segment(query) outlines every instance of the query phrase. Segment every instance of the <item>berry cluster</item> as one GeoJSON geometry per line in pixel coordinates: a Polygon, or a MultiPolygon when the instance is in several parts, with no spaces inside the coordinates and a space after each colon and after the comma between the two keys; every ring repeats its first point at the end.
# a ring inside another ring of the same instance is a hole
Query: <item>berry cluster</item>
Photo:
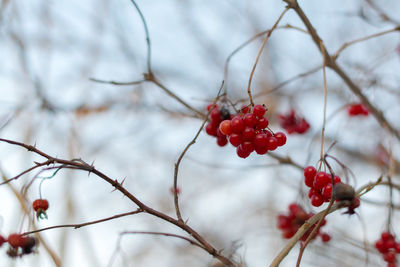
{"type": "Polygon", "coordinates": [[[223,108],[219,109],[219,107],[215,104],[210,104],[206,107],[209,112],[211,109],[210,116],[210,122],[206,125],[205,129],[207,134],[211,136],[213,136],[217,138],[217,143],[220,147],[225,146],[228,142],[227,137],[220,132],[219,127],[220,124],[223,120],[230,119],[231,116],[229,112],[226,108],[223,108]]]}
{"type": "Polygon", "coordinates": [[[352,104],[347,107],[347,111],[350,117],[351,116],[367,116],[369,115],[369,111],[367,107],[364,104],[358,103],[354,104],[352,104]]]}
{"type": "Polygon", "coordinates": [[[8,236],[8,239],[6,239],[2,236],[0,234],[0,248],[4,243],[8,242],[10,247],[7,253],[9,256],[14,258],[16,257],[20,257],[24,255],[32,253],[35,246],[37,242],[35,238],[34,237],[26,236],[25,236],[21,234],[13,233],[8,236]]]}
{"type": "MultiPolygon", "coordinates": [[[[287,215],[281,214],[278,215],[278,228],[282,230],[282,236],[287,239],[293,237],[299,228],[310,218],[315,214],[311,213],[306,213],[302,207],[295,203],[293,203],[288,206],[289,212],[287,215]]],[[[324,219],[321,224],[319,229],[318,229],[314,238],[319,234],[323,242],[328,242],[331,238],[329,234],[320,232],[320,228],[326,224],[326,220],[324,219]]],[[[311,228],[302,236],[301,240],[304,241],[306,240],[315,226],[311,228]]]]}
{"type": "MultiPolygon", "coordinates": [[[[308,194],[308,196],[311,200],[311,204],[316,207],[321,206],[325,202],[329,202],[331,198],[332,194],[333,187],[332,182],[332,178],[330,174],[320,171],[319,173],[313,166],[309,166],[304,168],[304,172],[305,182],[306,186],[310,187],[308,194]]],[[[334,184],[342,183],[340,177],[334,175],[334,184]]]]}
{"type": "Polygon", "coordinates": [[[274,150],[278,147],[283,146],[286,142],[286,135],[281,132],[272,133],[268,128],[269,121],[264,117],[266,110],[263,105],[256,105],[251,109],[248,107],[243,107],[239,113],[231,116],[227,111],[223,113],[216,106],[210,114],[211,122],[206,125],[206,132],[210,135],[216,136],[218,145],[223,146],[229,141],[236,149],[237,155],[242,158],[246,158],[254,151],[258,154],[262,155],[274,150]],[[218,122],[218,128],[215,128],[217,124],[218,122]],[[227,116],[223,116],[226,112],[227,116]],[[225,118],[229,116],[229,119],[225,118]]]}
{"type": "Polygon", "coordinates": [[[377,242],[376,240],[375,246],[377,249],[383,256],[384,261],[386,261],[388,267],[395,267],[397,266],[396,259],[396,254],[400,254],[400,242],[396,242],[394,237],[391,233],[387,232],[382,232],[381,237],[377,242]]]}
{"type": "Polygon", "coordinates": [[[33,203],[32,205],[38,219],[41,218],[41,219],[46,218],[47,220],[47,216],[46,212],[49,207],[49,204],[47,200],[45,199],[36,199],[33,203]]]}
{"type": "Polygon", "coordinates": [[[307,121],[304,117],[299,116],[294,109],[291,109],[290,112],[285,115],[284,114],[280,114],[279,116],[279,120],[281,127],[285,129],[288,133],[289,134],[297,133],[300,134],[304,134],[310,127],[309,123],[307,121]]]}

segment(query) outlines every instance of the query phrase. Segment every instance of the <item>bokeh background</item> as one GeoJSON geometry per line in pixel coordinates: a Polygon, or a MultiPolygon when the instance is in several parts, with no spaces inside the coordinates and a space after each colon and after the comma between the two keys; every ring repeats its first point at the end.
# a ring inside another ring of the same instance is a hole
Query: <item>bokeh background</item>
{"type": "MultiPolygon", "coordinates": [[[[91,79],[125,82],[142,80],[147,70],[147,51],[143,23],[129,0],[117,1],[11,1],[3,0],[0,4],[0,137],[31,144],[51,155],[66,159],[81,158],[113,178],[125,181],[125,187],[147,205],[174,216],[173,196],[170,191],[173,181],[174,164],[186,145],[192,140],[203,121],[195,114],[151,82],[121,86],[95,82],[91,79]]],[[[321,211],[309,204],[301,170],[284,164],[269,156],[252,155],[246,159],[238,158],[232,146],[218,147],[214,139],[203,132],[181,162],[178,180],[183,217],[214,246],[249,266],[267,266],[286,243],[276,225],[277,214],[286,212],[289,203],[298,202],[308,210],[321,211]]],[[[285,8],[283,1],[186,1],[177,0],[147,1],[137,0],[149,27],[152,52],[151,62],[154,74],[165,86],[191,106],[206,114],[205,108],[215,98],[224,78],[224,65],[229,55],[244,42],[258,33],[270,29],[285,8]]],[[[290,158],[302,166],[315,165],[319,159],[323,113],[323,77],[321,69],[302,77],[297,77],[322,65],[322,57],[308,34],[301,31],[305,27],[292,10],[285,15],[265,47],[255,74],[252,87],[256,103],[266,103],[272,130],[281,130],[277,116],[293,107],[309,121],[311,128],[305,135],[289,135],[287,144],[276,152],[278,156],[290,158]],[[281,85],[293,77],[298,79],[281,85]]],[[[40,234],[64,267],[77,266],[212,266],[216,263],[207,253],[180,240],[160,236],[126,235],[119,239],[122,231],[161,231],[185,235],[181,230],[149,215],[140,214],[78,229],[65,228],[46,231],[40,234]]],[[[393,182],[399,184],[398,168],[399,142],[371,116],[364,118],[349,118],[345,106],[358,101],[336,74],[327,69],[328,89],[325,149],[336,141],[331,153],[355,173],[348,180],[356,188],[389,174],[389,152],[393,153],[393,182]]],[[[372,246],[386,226],[388,218],[389,188],[380,185],[364,196],[357,215],[349,216],[336,212],[328,216],[324,230],[333,237],[327,245],[316,239],[306,250],[301,266],[367,266],[383,266],[384,262],[372,246]]],[[[136,209],[135,205],[96,176],[77,171],[63,170],[41,184],[41,194],[51,202],[47,220],[34,221],[38,228],[61,224],[85,222],[136,209]]],[[[337,61],[378,109],[400,130],[399,51],[399,34],[393,32],[347,47],[337,61]]],[[[332,54],[346,42],[398,26],[400,2],[396,1],[315,1],[298,1],[332,54]]],[[[0,187],[0,234],[29,231],[33,226],[20,204],[28,205],[39,196],[40,179],[35,179],[24,196],[21,192],[34,176],[35,172],[0,187]]],[[[258,38],[232,57],[225,85],[229,99],[238,106],[248,103],[247,82],[263,38],[258,38]]],[[[2,143],[0,147],[0,167],[4,178],[13,177],[42,159],[22,149],[2,143]]],[[[35,254],[12,260],[6,254],[6,244],[0,250],[0,266],[57,266],[42,243],[35,254]]],[[[399,235],[398,220],[399,192],[394,190],[392,230],[399,235]]],[[[280,266],[294,266],[300,247],[296,246],[280,266]]],[[[345,175],[339,165],[332,163],[338,174],[345,175]]],[[[39,177],[50,177],[48,171],[39,177]]]]}

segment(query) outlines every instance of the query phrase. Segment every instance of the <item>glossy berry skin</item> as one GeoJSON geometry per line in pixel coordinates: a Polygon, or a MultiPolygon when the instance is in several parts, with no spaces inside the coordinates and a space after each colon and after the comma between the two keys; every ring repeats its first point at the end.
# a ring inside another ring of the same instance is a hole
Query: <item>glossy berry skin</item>
{"type": "Polygon", "coordinates": [[[232,133],[231,124],[230,120],[226,120],[222,121],[219,125],[219,128],[220,132],[224,135],[230,135],[232,133]]]}
{"type": "Polygon", "coordinates": [[[243,121],[239,116],[236,116],[232,118],[231,123],[231,129],[233,133],[239,133],[239,134],[244,130],[245,126],[245,125],[243,121]]]}
{"type": "Polygon", "coordinates": [[[243,118],[243,121],[245,125],[252,128],[256,126],[257,122],[257,119],[255,115],[251,113],[247,113],[249,114],[245,114],[243,118]]]}
{"type": "Polygon", "coordinates": [[[217,140],[217,145],[221,147],[225,146],[228,142],[227,138],[224,136],[220,137],[218,137],[217,140]]]}
{"type": "Polygon", "coordinates": [[[331,182],[331,178],[330,178],[329,174],[328,174],[324,172],[318,172],[315,177],[314,184],[313,182],[313,187],[317,189],[321,189],[325,187],[327,184],[331,182]]]}
{"type": "Polygon", "coordinates": [[[256,148],[267,148],[268,138],[268,136],[267,135],[263,133],[258,133],[260,134],[256,134],[253,141],[256,148]]]}
{"type": "Polygon", "coordinates": [[[263,118],[259,118],[256,124],[256,128],[261,130],[266,128],[267,126],[268,128],[269,122],[266,118],[262,117],[263,118]]]}
{"type": "Polygon", "coordinates": [[[278,146],[278,140],[274,137],[272,136],[268,138],[267,142],[267,146],[268,150],[272,150],[271,151],[275,150],[278,146]]]}
{"type": "Polygon", "coordinates": [[[278,132],[274,134],[274,136],[277,140],[278,144],[277,142],[278,146],[282,146],[286,143],[287,139],[286,135],[282,132],[278,132]]]}
{"type": "Polygon", "coordinates": [[[310,179],[314,179],[315,175],[317,174],[317,170],[312,166],[306,166],[308,167],[304,168],[303,173],[305,177],[306,178],[310,179]]]}
{"type": "Polygon", "coordinates": [[[322,205],[324,201],[323,202],[323,197],[319,194],[314,194],[311,198],[311,204],[316,207],[318,207],[322,205]]]}
{"type": "Polygon", "coordinates": [[[242,136],[241,134],[233,133],[229,136],[229,141],[234,147],[238,147],[242,142],[243,141],[242,136]]]}
{"type": "Polygon", "coordinates": [[[254,128],[247,127],[243,130],[242,134],[244,142],[245,141],[253,141],[253,140],[255,136],[255,132],[254,128]]]}
{"type": "Polygon", "coordinates": [[[250,153],[243,150],[241,145],[239,145],[236,150],[237,154],[240,158],[247,158],[250,154],[250,153]]]}
{"type": "Polygon", "coordinates": [[[263,117],[266,111],[265,107],[261,105],[255,105],[253,109],[253,114],[259,118],[263,117]]]}

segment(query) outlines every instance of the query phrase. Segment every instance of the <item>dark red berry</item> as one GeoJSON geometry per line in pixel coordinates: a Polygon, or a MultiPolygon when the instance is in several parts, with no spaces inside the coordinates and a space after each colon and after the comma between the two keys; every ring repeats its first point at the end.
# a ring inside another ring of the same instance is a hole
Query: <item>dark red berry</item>
{"type": "Polygon", "coordinates": [[[0,236],[0,247],[6,242],[8,241],[1,235],[0,236]]]}
{"type": "Polygon", "coordinates": [[[267,146],[268,150],[272,150],[271,151],[275,150],[278,146],[278,142],[277,138],[276,138],[272,136],[268,138],[267,142],[267,146]]]}
{"type": "Polygon", "coordinates": [[[250,153],[254,151],[254,146],[253,142],[249,141],[244,141],[241,145],[242,150],[245,152],[250,153]]]}
{"type": "Polygon", "coordinates": [[[261,118],[259,118],[256,124],[256,128],[260,130],[265,129],[267,126],[268,128],[269,123],[268,119],[267,119],[263,117],[261,118]]]}
{"type": "Polygon", "coordinates": [[[241,133],[244,129],[245,126],[243,121],[239,116],[235,116],[231,121],[231,128],[233,133],[241,133]]]}
{"type": "Polygon", "coordinates": [[[394,262],[396,258],[396,254],[392,251],[389,251],[385,253],[384,252],[383,257],[384,261],[389,262],[394,262]]]}
{"type": "Polygon", "coordinates": [[[23,247],[25,243],[26,239],[26,237],[21,234],[13,233],[8,236],[8,242],[10,246],[14,248],[23,247]]]}
{"type": "Polygon", "coordinates": [[[315,175],[317,174],[317,170],[312,166],[306,166],[308,167],[304,168],[303,172],[305,177],[308,178],[314,179],[315,175]]]}
{"type": "Polygon", "coordinates": [[[221,147],[225,146],[228,142],[227,138],[224,136],[219,137],[217,138],[217,142],[218,146],[222,146],[221,147]]]}
{"type": "Polygon", "coordinates": [[[277,145],[278,143],[278,146],[283,146],[286,142],[287,138],[285,134],[282,132],[278,132],[274,134],[274,136],[277,140],[278,141],[277,145]]]}
{"type": "Polygon", "coordinates": [[[242,136],[241,134],[233,133],[229,136],[229,142],[235,147],[239,146],[242,142],[243,140],[242,141],[242,136]]]}
{"type": "Polygon", "coordinates": [[[253,141],[256,148],[265,148],[267,149],[268,136],[267,135],[263,133],[258,133],[260,134],[256,134],[253,141]]]}
{"type": "Polygon", "coordinates": [[[323,200],[322,196],[321,195],[317,193],[318,194],[314,194],[311,198],[311,204],[316,207],[318,207],[322,205],[324,201],[323,200]]]}
{"type": "Polygon", "coordinates": [[[213,136],[215,136],[216,138],[217,134],[217,128],[213,125],[210,123],[207,124],[205,129],[207,134],[213,136]]]}
{"type": "Polygon", "coordinates": [[[246,158],[251,154],[247,152],[246,152],[243,150],[241,145],[239,145],[236,150],[238,156],[242,158],[246,158]]]}
{"type": "Polygon", "coordinates": [[[322,242],[324,242],[325,243],[330,241],[331,237],[330,235],[326,233],[322,233],[321,236],[322,242]]]}
{"type": "Polygon", "coordinates": [[[331,182],[331,180],[330,175],[324,172],[318,172],[315,177],[314,184],[313,182],[313,187],[317,189],[321,189],[327,185],[327,184],[331,182]]]}
{"type": "Polygon", "coordinates": [[[243,118],[243,121],[245,125],[252,128],[256,126],[258,120],[257,119],[255,115],[251,113],[247,113],[249,114],[245,114],[243,118]]]}
{"type": "Polygon", "coordinates": [[[255,136],[255,132],[254,128],[247,127],[243,130],[242,134],[243,140],[246,141],[253,141],[253,140],[255,136]]]}

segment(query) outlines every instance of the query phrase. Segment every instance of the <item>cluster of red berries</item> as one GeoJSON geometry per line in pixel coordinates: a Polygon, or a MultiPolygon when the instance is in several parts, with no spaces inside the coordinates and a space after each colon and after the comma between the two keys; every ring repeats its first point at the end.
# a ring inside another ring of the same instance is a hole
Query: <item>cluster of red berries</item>
{"type": "Polygon", "coordinates": [[[283,128],[290,134],[296,133],[300,134],[304,134],[310,127],[309,123],[307,121],[304,117],[299,116],[294,109],[292,109],[286,114],[280,114],[279,117],[279,122],[282,128],[283,128]]]}
{"type": "MultiPolygon", "coordinates": [[[[331,198],[332,194],[333,187],[332,182],[332,178],[330,174],[320,171],[319,173],[313,166],[309,166],[304,168],[304,172],[305,182],[306,186],[310,187],[308,194],[308,196],[311,200],[311,204],[316,207],[321,206],[325,202],[329,202],[331,198]]],[[[334,184],[341,183],[341,179],[336,174],[334,177],[334,184]]]]}
{"type": "Polygon", "coordinates": [[[4,243],[8,242],[10,247],[7,253],[9,256],[14,258],[19,256],[20,257],[24,255],[32,253],[35,246],[37,242],[35,238],[34,237],[26,236],[25,236],[21,234],[13,233],[9,235],[7,239],[0,235],[0,248],[4,243]]]}
{"type": "Polygon", "coordinates": [[[369,115],[369,111],[367,107],[364,104],[358,103],[354,104],[352,104],[347,107],[347,111],[350,117],[351,116],[367,116],[369,115]]]}
{"type": "Polygon", "coordinates": [[[380,240],[376,241],[375,246],[379,252],[383,255],[383,259],[387,262],[387,267],[397,267],[396,258],[396,254],[400,254],[400,242],[396,242],[394,237],[391,233],[387,232],[382,232],[380,240]]]}
{"type": "MultiPolygon", "coordinates": [[[[313,213],[306,213],[304,209],[296,203],[293,203],[288,206],[289,212],[287,215],[283,214],[278,214],[278,228],[282,230],[282,236],[287,239],[293,237],[300,227],[310,218],[315,214],[313,213]]],[[[321,224],[314,237],[314,238],[318,235],[320,236],[323,242],[328,242],[331,238],[329,234],[320,232],[320,228],[326,224],[326,220],[324,219],[321,224]]],[[[316,224],[312,227],[302,236],[301,240],[304,241],[307,239],[316,224]]]]}
{"type": "Polygon", "coordinates": [[[254,151],[258,154],[262,155],[274,150],[278,147],[283,146],[286,142],[286,135],[281,132],[272,133],[268,128],[269,122],[264,116],[266,112],[264,105],[255,105],[252,109],[248,107],[243,107],[237,115],[231,115],[223,108],[219,110],[217,106],[213,108],[210,114],[211,122],[206,125],[206,131],[209,135],[216,136],[218,145],[223,146],[227,144],[228,140],[236,149],[237,155],[242,158],[246,158],[254,151]]]}
{"type": "Polygon", "coordinates": [[[47,216],[46,212],[49,207],[49,204],[47,200],[45,199],[36,199],[33,203],[32,205],[38,219],[41,218],[41,219],[46,218],[47,220],[47,216]]]}

